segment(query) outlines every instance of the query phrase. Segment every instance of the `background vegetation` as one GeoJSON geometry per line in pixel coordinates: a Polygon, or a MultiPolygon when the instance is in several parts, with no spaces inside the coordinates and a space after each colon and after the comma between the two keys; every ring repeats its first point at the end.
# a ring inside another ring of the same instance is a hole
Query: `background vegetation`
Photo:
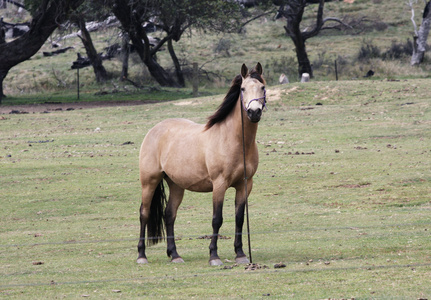
{"type": "MultiPolygon", "coordinates": [[[[410,11],[403,1],[390,2],[357,0],[352,3],[334,1],[325,4],[325,17],[334,16],[353,26],[353,30],[339,25],[337,29],[325,30],[317,37],[307,40],[307,49],[314,68],[315,80],[335,80],[334,60],[337,60],[340,81],[362,78],[371,68],[375,73],[374,78],[425,78],[430,75],[429,54],[426,55],[425,61],[420,67],[411,67],[409,63],[411,54],[410,47],[413,34],[410,11]]],[[[188,31],[174,47],[186,73],[187,86],[191,91],[192,62],[198,62],[200,69],[200,89],[203,94],[210,92],[215,93],[221,92],[238,72],[238,66],[245,62],[253,66],[259,60],[265,68],[269,85],[277,84],[280,73],[285,73],[291,82],[298,81],[294,44],[285,35],[284,20],[274,20],[274,15],[267,15],[247,25],[241,34],[214,34],[207,32],[188,31]]],[[[50,42],[59,40],[61,36],[78,30],[71,28],[69,32],[57,32],[33,58],[11,69],[4,82],[5,94],[10,97],[3,102],[7,105],[24,98],[39,102],[66,96],[72,101],[76,100],[76,71],[70,68],[78,53],[86,54],[79,37],[60,40],[62,47],[74,46],[74,49],[58,56],[46,57],[42,56],[42,51],[53,51],[50,42]]],[[[91,67],[80,70],[82,100],[112,98],[112,92],[124,92],[114,95],[116,99],[128,98],[133,93],[135,99],[145,98],[156,88],[160,90],[138,57],[132,54],[130,68],[130,80],[147,89],[138,89],[129,82],[120,82],[121,64],[119,58],[103,62],[112,79],[103,85],[96,84],[93,71],[91,67]],[[96,92],[99,96],[93,97],[96,92]]],[[[111,28],[97,32],[92,32],[92,38],[98,51],[103,52],[105,47],[121,41],[118,28],[111,28]]],[[[307,9],[302,23],[304,28],[314,25],[317,5],[310,5],[307,9]]],[[[158,53],[158,60],[164,68],[175,74],[167,49],[158,53]]],[[[423,3],[419,1],[415,6],[416,12],[416,23],[420,24],[420,18],[423,8],[423,3]]],[[[155,37],[163,33],[153,33],[155,37]]]]}
{"type": "MultiPolygon", "coordinates": [[[[429,58],[420,68],[410,68],[408,55],[396,60],[382,57],[395,43],[404,44],[411,35],[410,15],[403,2],[369,1],[356,0],[353,4],[338,2],[325,4],[327,14],[360,20],[364,16],[363,30],[352,34],[331,31],[309,40],[308,49],[316,69],[313,83],[275,86],[280,72],[296,74],[293,46],[283,33],[282,22],[262,19],[247,26],[246,33],[215,36],[193,32],[176,46],[185,62],[197,61],[212,77],[202,72],[200,91],[203,97],[125,107],[102,107],[90,110],[53,111],[49,113],[0,114],[0,229],[0,295],[11,299],[72,298],[147,298],[162,297],[170,299],[209,298],[284,298],[427,299],[431,298],[430,180],[431,155],[429,58]],[[268,81],[268,107],[257,130],[260,164],[250,202],[251,233],[253,261],[260,269],[250,270],[233,264],[234,192],[227,193],[221,234],[227,238],[219,241],[219,253],[227,268],[208,267],[208,240],[202,237],[211,233],[211,194],[187,193],[179,212],[176,228],[178,249],[186,264],[169,264],[164,243],[148,249],[149,266],[136,265],[139,224],[138,212],[140,193],[137,158],[140,144],[148,129],[167,117],[183,117],[202,123],[219,105],[230,81],[244,62],[251,66],[261,61],[268,81]],[[332,67],[335,59],[339,62],[341,80],[336,83],[332,67]],[[361,48],[380,55],[358,59],[361,48]],[[370,68],[377,72],[371,80],[362,78],[370,68]],[[219,44],[228,50],[216,50],[219,44]],[[280,262],[285,268],[274,268],[280,262]]],[[[62,46],[75,45],[75,51],[46,59],[40,54],[12,69],[5,81],[6,104],[76,101],[76,71],[70,70],[71,62],[82,49],[78,39],[67,39],[62,46]]],[[[141,90],[118,81],[120,62],[112,59],[104,65],[113,76],[106,85],[95,85],[92,69],[81,69],[82,100],[165,100],[191,96],[191,89],[163,89],[154,84],[139,63],[133,64],[134,80],[146,88],[141,90]]],[[[99,50],[116,40],[116,29],[92,34],[99,50]]],[[[167,54],[160,52],[159,60],[168,64],[167,54]]],[[[304,21],[313,22],[309,15],[304,21]]],[[[292,82],[296,75],[289,75],[292,82]]]]}

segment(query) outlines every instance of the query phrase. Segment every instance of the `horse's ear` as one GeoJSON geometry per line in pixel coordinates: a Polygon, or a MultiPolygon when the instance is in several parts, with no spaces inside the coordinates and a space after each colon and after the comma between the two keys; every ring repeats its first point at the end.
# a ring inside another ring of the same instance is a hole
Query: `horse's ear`
{"type": "Polygon", "coordinates": [[[241,76],[244,78],[246,78],[248,74],[248,69],[245,64],[243,64],[241,70],[241,76]]]}
{"type": "Polygon", "coordinates": [[[261,62],[258,62],[255,68],[255,71],[260,75],[264,74],[263,73],[263,69],[261,64],[259,63],[261,62]]]}

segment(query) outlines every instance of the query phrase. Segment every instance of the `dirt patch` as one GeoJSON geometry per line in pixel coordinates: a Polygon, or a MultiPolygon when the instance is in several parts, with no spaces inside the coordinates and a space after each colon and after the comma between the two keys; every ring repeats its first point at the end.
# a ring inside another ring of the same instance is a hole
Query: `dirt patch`
{"type": "Polygon", "coordinates": [[[269,101],[277,101],[281,100],[281,92],[283,92],[279,89],[268,89],[266,94],[269,101]]]}
{"type": "Polygon", "coordinates": [[[181,101],[179,102],[172,103],[176,106],[186,106],[190,105],[192,106],[199,105],[202,103],[198,101],[181,101]]]}
{"type": "Polygon", "coordinates": [[[158,102],[160,101],[113,101],[95,101],[93,102],[87,102],[65,103],[47,103],[39,104],[17,105],[0,105],[0,114],[15,114],[38,113],[47,113],[57,111],[69,111],[94,108],[109,107],[130,106],[141,105],[158,102]]]}

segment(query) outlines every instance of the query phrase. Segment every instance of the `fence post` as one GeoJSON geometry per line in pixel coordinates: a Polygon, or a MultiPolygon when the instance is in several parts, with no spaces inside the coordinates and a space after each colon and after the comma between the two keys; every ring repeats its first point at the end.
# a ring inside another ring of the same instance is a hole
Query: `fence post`
{"type": "Polygon", "coordinates": [[[199,63],[194,62],[193,65],[193,97],[197,97],[198,95],[199,76],[198,64],[199,63]]]}
{"type": "Polygon", "coordinates": [[[77,98],[79,101],[80,97],[79,82],[79,68],[77,68],[77,98]]]}
{"type": "Polygon", "coordinates": [[[336,82],[337,80],[338,82],[338,75],[337,64],[337,60],[334,61],[335,67],[336,82]]]}

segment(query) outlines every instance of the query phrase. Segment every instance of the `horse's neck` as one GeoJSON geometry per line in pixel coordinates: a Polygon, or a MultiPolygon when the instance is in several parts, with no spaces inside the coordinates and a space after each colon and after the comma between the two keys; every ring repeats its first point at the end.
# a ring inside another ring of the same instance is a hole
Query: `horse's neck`
{"type": "Polygon", "coordinates": [[[239,98],[234,110],[231,115],[227,120],[230,124],[228,124],[228,128],[232,131],[234,131],[234,135],[236,139],[239,139],[241,146],[243,142],[243,131],[242,126],[244,126],[244,139],[246,147],[250,147],[254,145],[258,126],[257,123],[253,123],[249,121],[247,114],[244,110],[241,105],[240,99],[239,98]],[[244,115],[241,117],[241,113],[244,115]]]}

